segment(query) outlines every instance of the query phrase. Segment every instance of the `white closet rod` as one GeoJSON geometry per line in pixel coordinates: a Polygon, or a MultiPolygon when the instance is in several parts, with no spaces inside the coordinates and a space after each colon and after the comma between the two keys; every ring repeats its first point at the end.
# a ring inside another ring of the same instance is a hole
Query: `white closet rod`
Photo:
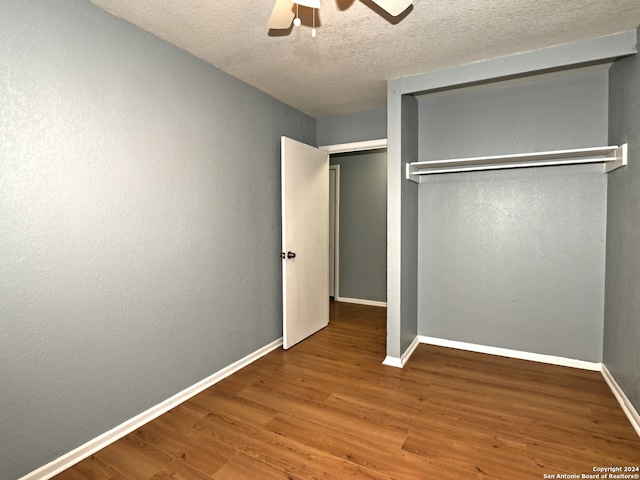
{"type": "Polygon", "coordinates": [[[627,164],[627,144],[620,146],[590,147],[589,148],[505,155],[414,162],[406,164],[406,178],[415,182],[419,183],[422,175],[442,173],[450,173],[515,168],[593,163],[603,163],[605,173],[627,164]]]}

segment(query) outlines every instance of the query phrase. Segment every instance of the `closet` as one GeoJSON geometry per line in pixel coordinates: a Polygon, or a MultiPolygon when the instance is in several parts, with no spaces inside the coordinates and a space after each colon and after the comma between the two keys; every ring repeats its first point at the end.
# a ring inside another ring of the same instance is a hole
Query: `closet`
{"type": "Polygon", "coordinates": [[[388,237],[388,327],[387,364],[402,366],[418,343],[439,341],[517,351],[594,363],[602,361],[607,188],[607,173],[627,164],[627,145],[608,145],[608,67],[616,57],[634,53],[635,31],[492,60],[389,82],[388,125],[389,192],[388,237]]]}

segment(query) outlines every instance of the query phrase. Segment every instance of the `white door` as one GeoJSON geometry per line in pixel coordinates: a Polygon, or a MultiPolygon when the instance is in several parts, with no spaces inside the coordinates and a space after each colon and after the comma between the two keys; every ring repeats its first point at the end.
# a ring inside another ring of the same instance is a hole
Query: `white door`
{"type": "Polygon", "coordinates": [[[329,320],[329,160],[328,153],[283,136],[281,140],[282,202],[283,305],[283,347],[287,349],[326,326],[329,320]]]}

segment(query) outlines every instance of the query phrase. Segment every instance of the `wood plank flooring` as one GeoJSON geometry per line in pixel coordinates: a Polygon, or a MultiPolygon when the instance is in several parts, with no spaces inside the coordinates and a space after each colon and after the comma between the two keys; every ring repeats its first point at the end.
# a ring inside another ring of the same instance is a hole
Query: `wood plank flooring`
{"type": "Polygon", "coordinates": [[[599,373],[424,345],[419,346],[404,369],[384,366],[386,335],[386,309],[332,302],[330,326],[290,350],[276,350],[58,476],[57,480],[94,479],[115,480],[340,479],[351,478],[381,480],[427,479],[450,480],[536,480],[594,473],[594,467],[640,467],[640,440],[599,373]]]}

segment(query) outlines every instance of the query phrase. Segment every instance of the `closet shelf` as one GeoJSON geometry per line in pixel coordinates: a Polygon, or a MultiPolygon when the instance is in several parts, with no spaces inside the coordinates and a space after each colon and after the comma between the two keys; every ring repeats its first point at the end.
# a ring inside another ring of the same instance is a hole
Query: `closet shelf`
{"type": "Polygon", "coordinates": [[[627,165],[627,144],[619,146],[610,146],[518,154],[426,161],[411,162],[406,164],[406,178],[420,184],[421,175],[514,168],[595,163],[603,163],[605,173],[623,166],[627,165]]]}

